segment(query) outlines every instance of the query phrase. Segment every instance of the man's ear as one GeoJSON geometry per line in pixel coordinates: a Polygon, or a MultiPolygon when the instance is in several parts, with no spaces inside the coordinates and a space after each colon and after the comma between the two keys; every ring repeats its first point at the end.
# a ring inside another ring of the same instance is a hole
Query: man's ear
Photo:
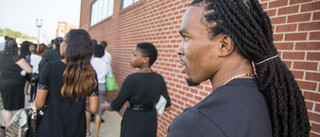
{"type": "Polygon", "coordinates": [[[221,57],[230,55],[234,50],[234,44],[230,36],[228,35],[224,35],[219,38],[220,43],[218,44],[220,44],[219,47],[220,45],[219,50],[219,56],[221,57]]]}

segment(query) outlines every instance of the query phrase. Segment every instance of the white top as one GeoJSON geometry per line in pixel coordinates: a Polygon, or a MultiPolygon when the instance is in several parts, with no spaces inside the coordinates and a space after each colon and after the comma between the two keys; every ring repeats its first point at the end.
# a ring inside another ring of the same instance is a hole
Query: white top
{"type": "Polygon", "coordinates": [[[105,83],[105,78],[107,74],[107,68],[106,70],[107,65],[103,57],[100,58],[96,57],[92,57],[91,62],[92,65],[97,74],[98,79],[98,83],[105,83]]]}
{"type": "Polygon", "coordinates": [[[31,54],[30,59],[30,63],[32,66],[32,73],[39,73],[38,66],[42,58],[42,57],[36,54],[31,54]]]}
{"type": "Polygon", "coordinates": [[[6,40],[1,43],[0,44],[0,51],[3,51],[5,47],[6,40]]]}
{"type": "Polygon", "coordinates": [[[111,62],[112,58],[110,53],[109,52],[105,50],[105,53],[103,57],[102,57],[106,63],[106,67],[107,75],[110,77],[112,77],[112,71],[111,62]]]}

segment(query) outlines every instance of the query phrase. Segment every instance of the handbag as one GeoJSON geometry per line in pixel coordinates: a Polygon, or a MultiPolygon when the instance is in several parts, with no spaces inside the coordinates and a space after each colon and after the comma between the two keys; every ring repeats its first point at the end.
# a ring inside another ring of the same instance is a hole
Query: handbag
{"type": "Polygon", "coordinates": [[[30,110],[30,108],[25,108],[27,109],[21,109],[16,112],[10,121],[8,126],[7,127],[5,132],[7,137],[26,137],[28,129],[28,113],[30,110]]]}
{"type": "Polygon", "coordinates": [[[156,106],[157,114],[160,115],[163,113],[167,102],[167,100],[161,95],[158,102],[157,102],[156,106]]]}
{"type": "Polygon", "coordinates": [[[30,82],[33,83],[37,83],[39,80],[39,74],[37,73],[32,73],[30,76],[30,82]]]}
{"type": "Polygon", "coordinates": [[[114,91],[118,89],[118,85],[114,75],[113,76],[113,73],[111,77],[107,75],[105,79],[106,84],[106,88],[108,92],[114,91]]]}
{"type": "Polygon", "coordinates": [[[8,126],[7,127],[5,132],[7,137],[35,137],[37,128],[40,123],[41,118],[44,113],[43,114],[43,110],[38,110],[33,103],[28,108],[24,108],[19,110],[15,113],[13,117],[10,121],[8,126]]]}

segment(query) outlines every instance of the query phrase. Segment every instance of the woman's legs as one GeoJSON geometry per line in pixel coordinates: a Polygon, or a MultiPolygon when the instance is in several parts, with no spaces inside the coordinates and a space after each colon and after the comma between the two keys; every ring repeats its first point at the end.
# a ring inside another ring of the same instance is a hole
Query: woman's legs
{"type": "Polygon", "coordinates": [[[99,131],[101,123],[101,115],[95,115],[95,132],[94,137],[98,137],[99,133],[99,131]]]}
{"type": "Polygon", "coordinates": [[[87,125],[86,128],[87,126],[86,131],[87,135],[90,135],[90,123],[92,116],[91,118],[91,113],[90,113],[86,111],[86,123],[87,125]]]}
{"type": "Polygon", "coordinates": [[[99,133],[100,125],[101,125],[101,121],[102,117],[101,117],[103,113],[102,108],[101,110],[101,105],[104,104],[106,96],[106,90],[105,83],[99,83],[99,109],[95,116],[95,132],[94,137],[98,137],[99,133]]]}
{"type": "Polygon", "coordinates": [[[29,95],[28,91],[29,89],[29,81],[26,81],[25,84],[24,89],[25,95],[29,95]]]}
{"type": "Polygon", "coordinates": [[[7,127],[9,123],[13,116],[13,111],[2,109],[1,116],[2,121],[1,124],[3,127],[7,127]]]}

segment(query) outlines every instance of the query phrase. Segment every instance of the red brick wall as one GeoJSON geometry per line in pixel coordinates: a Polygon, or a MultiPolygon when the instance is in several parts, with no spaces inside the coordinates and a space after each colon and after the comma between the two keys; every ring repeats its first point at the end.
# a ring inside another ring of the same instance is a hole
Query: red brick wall
{"type": "MultiPolygon", "coordinates": [[[[129,62],[131,58],[133,49],[138,42],[152,42],[159,49],[159,56],[157,62],[154,64],[153,69],[164,76],[172,102],[171,110],[159,117],[158,124],[158,137],[166,137],[167,129],[172,120],[186,108],[194,105],[208,95],[211,91],[210,83],[207,81],[196,87],[186,87],[185,76],[180,73],[180,67],[176,50],[181,41],[178,31],[182,17],[191,0],[142,0],[124,9],[120,9],[121,0],[114,0],[114,12],[112,16],[91,27],[89,25],[90,18],[91,4],[95,0],[82,0],[81,9],[80,28],[85,29],[90,33],[91,37],[99,41],[106,40],[109,44],[108,48],[112,56],[112,66],[118,82],[120,85],[126,76],[136,71],[130,67],[129,62]]],[[[293,73],[305,97],[306,101],[312,128],[311,137],[320,136],[320,0],[259,0],[263,7],[270,17],[273,25],[274,37],[274,42],[282,59],[293,73]]],[[[107,100],[110,101],[116,96],[117,92],[113,94],[108,94],[107,100]]]]}

